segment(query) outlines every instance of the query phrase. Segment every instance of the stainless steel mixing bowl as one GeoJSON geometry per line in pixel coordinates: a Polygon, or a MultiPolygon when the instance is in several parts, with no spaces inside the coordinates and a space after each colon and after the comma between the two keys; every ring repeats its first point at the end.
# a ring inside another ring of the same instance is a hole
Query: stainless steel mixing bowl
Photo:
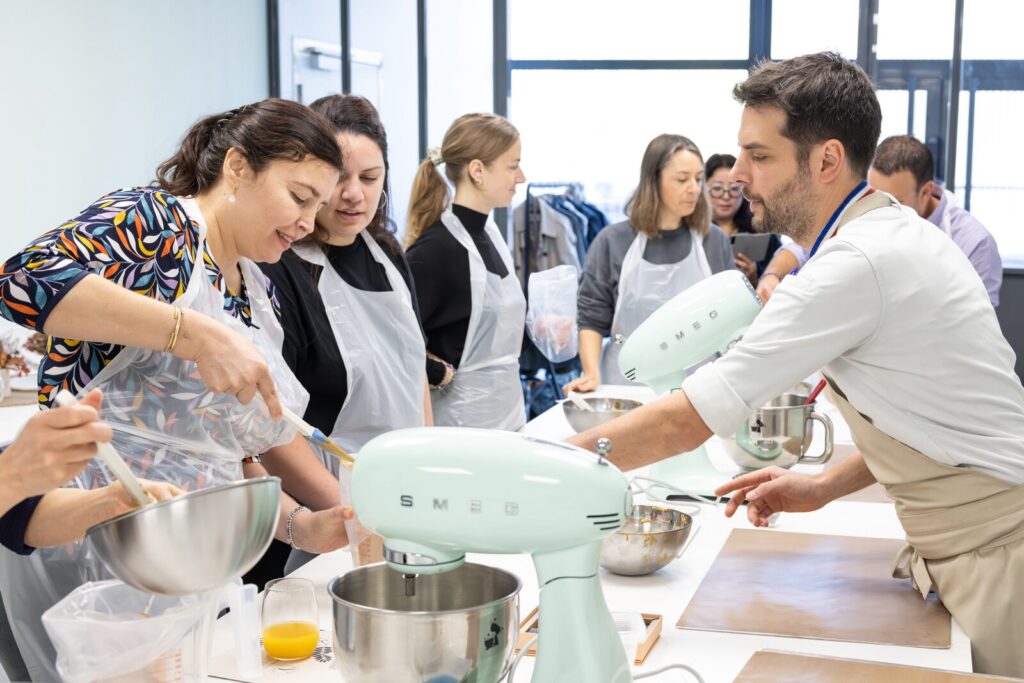
{"type": "Polygon", "coordinates": [[[90,528],[87,537],[101,560],[116,577],[137,589],[157,594],[181,596],[217,588],[252,568],[269,546],[276,528],[280,502],[280,480],[276,476],[241,481],[194,491],[173,499],[139,508],[90,528]]]}
{"type": "Polygon", "coordinates": [[[456,681],[466,683],[496,683],[504,676],[517,638],[519,579],[513,574],[497,568],[467,563],[457,569],[434,575],[420,575],[414,579],[414,595],[407,595],[407,581],[403,575],[384,564],[370,565],[353,570],[332,580],[328,588],[333,601],[334,631],[334,653],[344,679],[364,683],[421,683],[425,681],[456,681]]]}
{"type": "Polygon", "coordinates": [[[692,529],[692,520],[690,516],[677,510],[645,505],[634,505],[632,515],[618,531],[603,541],[600,561],[600,565],[612,573],[631,576],[637,576],[652,573],[663,567],[678,557],[692,529]]]}
{"type": "Polygon", "coordinates": [[[570,425],[576,432],[580,433],[621,416],[642,405],[642,402],[630,399],[606,397],[581,397],[580,399],[592,407],[594,411],[587,411],[577,406],[571,401],[567,400],[562,403],[563,412],[570,425]]]}

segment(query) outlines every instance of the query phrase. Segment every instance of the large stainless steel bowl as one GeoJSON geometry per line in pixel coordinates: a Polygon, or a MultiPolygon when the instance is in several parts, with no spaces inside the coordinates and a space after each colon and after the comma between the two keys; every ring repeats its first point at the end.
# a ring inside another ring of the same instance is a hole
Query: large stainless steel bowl
{"type": "Polygon", "coordinates": [[[600,565],[612,573],[631,576],[637,576],[653,573],[677,558],[691,532],[692,520],[690,516],[677,510],[644,505],[634,505],[632,515],[618,531],[603,541],[600,561],[600,565]]]}
{"type": "Polygon", "coordinates": [[[593,408],[593,412],[580,409],[573,401],[567,400],[562,403],[563,412],[571,427],[578,433],[582,432],[605,423],[643,405],[640,401],[622,398],[602,397],[580,397],[580,399],[593,408]]]}
{"type": "Polygon", "coordinates": [[[218,588],[252,568],[269,546],[276,528],[280,502],[280,480],[276,476],[241,481],[194,491],[176,498],[142,507],[90,528],[87,537],[99,557],[115,576],[131,586],[151,593],[180,596],[218,588]]]}
{"type": "Polygon", "coordinates": [[[333,579],[328,588],[333,600],[334,632],[334,653],[344,679],[364,683],[422,683],[426,681],[456,681],[466,683],[496,683],[504,676],[517,638],[519,579],[509,572],[491,567],[467,563],[452,571],[408,579],[383,563],[362,567],[333,579]],[[414,595],[406,595],[410,582],[414,584],[414,595]]]}

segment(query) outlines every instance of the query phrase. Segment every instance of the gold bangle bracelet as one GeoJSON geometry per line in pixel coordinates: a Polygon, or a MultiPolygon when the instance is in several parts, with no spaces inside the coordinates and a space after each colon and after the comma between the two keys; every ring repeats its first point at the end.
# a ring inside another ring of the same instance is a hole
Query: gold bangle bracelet
{"type": "Polygon", "coordinates": [[[183,311],[180,306],[173,306],[174,320],[174,327],[166,345],[164,351],[167,352],[172,352],[177,342],[180,332],[183,315],[183,311]]]}

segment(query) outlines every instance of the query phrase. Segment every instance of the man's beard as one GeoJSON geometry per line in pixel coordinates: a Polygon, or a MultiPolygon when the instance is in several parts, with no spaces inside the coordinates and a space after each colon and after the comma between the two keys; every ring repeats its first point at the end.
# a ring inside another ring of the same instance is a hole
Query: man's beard
{"type": "Polygon", "coordinates": [[[800,243],[815,231],[813,202],[809,188],[809,174],[802,168],[794,178],[776,192],[774,198],[769,201],[759,197],[753,198],[762,202],[762,218],[753,217],[752,226],[758,232],[773,233],[787,236],[800,243]]]}

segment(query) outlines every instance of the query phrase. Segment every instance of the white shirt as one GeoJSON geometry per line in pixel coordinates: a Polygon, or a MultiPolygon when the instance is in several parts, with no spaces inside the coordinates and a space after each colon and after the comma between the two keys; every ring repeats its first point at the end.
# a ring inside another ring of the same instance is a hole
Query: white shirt
{"type": "Polygon", "coordinates": [[[751,412],[820,368],[836,382],[857,410],[871,418],[878,429],[939,462],[976,469],[1013,483],[1024,483],[1024,389],[1014,372],[1015,356],[1002,333],[985,289],[966,256],[949,238],[906,206],[878,208],[842,226],[833,238],[826,240],[796,276],[785,278],[739,344],[713,364],[706,365],[685,380],[682,387],[710,430],[721,436],[731,436],[751,412]]]}

